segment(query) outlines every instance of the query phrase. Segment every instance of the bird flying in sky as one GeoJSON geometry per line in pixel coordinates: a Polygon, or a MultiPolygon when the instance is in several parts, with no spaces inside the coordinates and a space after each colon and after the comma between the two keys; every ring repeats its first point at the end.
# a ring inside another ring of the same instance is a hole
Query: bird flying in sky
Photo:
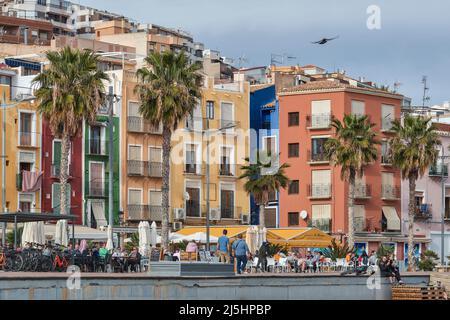
{"type": "Polygon", "coordinates": [[[318,44],[322,45],[327,43],[328,42],[338,38],[340,37],[338,36],[331,38],[324,38],[318,41],[312,42],[310,43],[314,44],[318,44]]]}

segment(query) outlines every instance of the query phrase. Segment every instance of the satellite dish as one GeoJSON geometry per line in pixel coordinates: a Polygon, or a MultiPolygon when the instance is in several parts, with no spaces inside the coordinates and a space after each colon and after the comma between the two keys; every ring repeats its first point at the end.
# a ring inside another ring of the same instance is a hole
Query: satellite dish
{"type": "Polygon", "coordinates": [[[190,200],[190,196],[188,192],[184,192],[184,198],[187,202],[188,201],[190,200]]]}
{"type": "Polygon", "coordinates": [[[304,221],[306,219],[308,215],[307,216],[307,211],[303,210],[300,212],[300,216],[304,221]]]}

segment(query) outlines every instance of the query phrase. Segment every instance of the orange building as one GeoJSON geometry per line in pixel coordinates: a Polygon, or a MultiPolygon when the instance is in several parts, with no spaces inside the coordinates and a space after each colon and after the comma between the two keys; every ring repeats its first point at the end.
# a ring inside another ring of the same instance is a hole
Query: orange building
{"type": "MultiPolygon", "coordinates": [[[[323,145],[327,138],[333,136],[334,132],[331,126],[331,119],[336,118],[342,121],[344,114],[368,114],[372,123],[377,124],[374,128],[383,144],[378,147],[381,155],[377,161],[366,168],[364,177],[357,180],[354,212],[355,218],[355,242],[367,250],[375,249],[381,243],[394,246],[405,240],[401,233],[400,173],[386,161],[387,139],[393,134],[390,130],[392,120],[400,118],[402,95],[376,89],[357,82],[354,86],[337,78],[314,81],[284,90],[279,94],[280,114],[280,163],[290,163],[287,174],[291,181],[289,187],[280,192],[280,227],[314,226],[339,238],[348,231],[348,215],[347,196],[349,191],[348,183],[340,179],[340,167],[331,166],[323,151],[323,145]]],[[[402,255],[399,245],[398,254],[402,255]]]]}

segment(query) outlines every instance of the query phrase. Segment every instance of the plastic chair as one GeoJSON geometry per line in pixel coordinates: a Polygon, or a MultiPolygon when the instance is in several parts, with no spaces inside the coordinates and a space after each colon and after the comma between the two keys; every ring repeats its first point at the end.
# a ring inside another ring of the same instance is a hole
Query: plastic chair
{"type": "Polygon", "coordinates": [[[287,258],[280,258],[278,266],[278,268],[280,271],[281,272],[287,272],[288,267],[287,258]]]}
{"type": "Polygon", "coordinates": [[[267,269],[269,272],[273,272],[275,269],[275,259],[272,257],[268,257],[267,260],[267,269]]]}

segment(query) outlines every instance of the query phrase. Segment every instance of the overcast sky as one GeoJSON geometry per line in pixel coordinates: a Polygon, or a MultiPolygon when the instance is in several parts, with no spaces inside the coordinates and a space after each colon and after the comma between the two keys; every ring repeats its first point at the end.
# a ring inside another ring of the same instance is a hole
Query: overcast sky
{"type": "Polygon", "coordinates": [[[236,59],[244,54],[248,61],[245,66],[269,65],[271,53],[281,54],[286,53],[297,58],[291,64],[315,64],[323,67],[329,71],[343,69],[351,76],[357,77],[361,76],[381,84],[388,84],[392,89],[394,81],[402,83],[399,89],[401,93],[413,98],[413,104],[422,104],[422,76],[427,74],[430,89],[428,94],[431,98],[431,104],[440,104],[450,99],[450,78],[447,73],[450,69],[450,20],[447,15],[450,10],[450,3],[442,0],[412,1],[408,0],[347,0],[343,1],[323,0],[183,0],[79,0],[83,4],[121,14],[140,22],[147,22],[185,30],[193,34],[196,41],[203,42],[207,48],[220,50],[222,55],[236,59]],[[369,16],[366,11],[370,5],[379,5],[381,18],[381,29],[369,30],[366,23],[369,16]],[[332,37],[338,34],[340,38],[320,47],[309,42],[325,37],[332,37]]]}

